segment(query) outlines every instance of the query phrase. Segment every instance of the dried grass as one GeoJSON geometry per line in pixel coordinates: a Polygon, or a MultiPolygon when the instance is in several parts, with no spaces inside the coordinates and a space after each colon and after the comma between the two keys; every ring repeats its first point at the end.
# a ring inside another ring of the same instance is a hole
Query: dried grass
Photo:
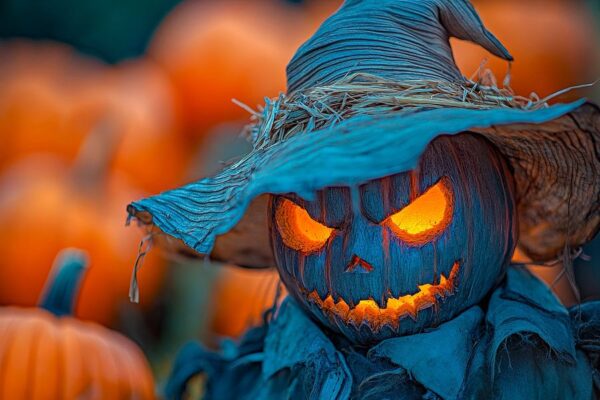
{"type": "Polygon", "coordinates": [[[296,92],[289,96],[282,94],[278,98],[266,100],[266,104],[258,112],[243,106],[252,113],[252,124],[248,126],[244,132],[252,142],[255,149],[263,148],[297,134],[326,128],[357,115],[373,115],[410,112],[428,109],[445,108],[489,109],[496,108],[514,108],[526,110],[533,110],[546,107],[547,103],[534,95],[527,97],[515,95],[510,88],[499,88],[468,80],[462,83],[454,83],[419,80],[415,81],[396,82],[365,74],[353,74],[333,84],[311,88],[296,92]]]}

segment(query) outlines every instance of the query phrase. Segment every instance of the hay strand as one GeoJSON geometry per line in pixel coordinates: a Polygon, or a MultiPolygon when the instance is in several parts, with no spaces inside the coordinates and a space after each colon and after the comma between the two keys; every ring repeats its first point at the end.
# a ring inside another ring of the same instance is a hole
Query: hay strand
{"type": "Polygon", "coordinates": [[[466,108],[471,109],[516,108],[526,110],[532,110],[547,107],[546,101],[535,98],[515,95],[510,88],[500,88],[469,80],[459,83],[420,80],[416,81],[395,82],[371,75],[359,73],[350,75],[332,85],[320,86],[295,92],[290,95],[281,94],[278,98],[271,99],[258,111],[251,111],[252,124],[247,127],[244,133],[252,142],[255,149],[266,147],[297,134],[326,128],[357,115],[372,115],[409,112],[439,108],[466,108]]]}

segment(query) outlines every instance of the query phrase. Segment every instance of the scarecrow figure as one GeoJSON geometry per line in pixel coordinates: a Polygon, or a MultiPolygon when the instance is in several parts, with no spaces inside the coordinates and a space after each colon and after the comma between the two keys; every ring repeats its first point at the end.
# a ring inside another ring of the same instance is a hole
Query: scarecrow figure
{"type": "Polygon", "coordinates": [[[192,343],[181,352],[167,390],[170,397],[180,398],[189,379],[198,372],[207,374],[206,399],[488,399],[591,399],[600,393],[600,303],[583,304],[570,312],[525,267],[509,264],[516,245],[538,263],[560,258],[568,264],[581,246],[595,235],[600,223],[600,111],[585,101],[554,106],[514,95],[510,90],[467,80],[455,66],[449,42],[451,36],[477,43],[497,56],[510,61],[512,56],[484,26],[468,0],[348,0],[299,50],[288,67],[288,93],[267,104],[250,131],[253,151],[215,176],[129,205],[129,214],[157,231],[167,246],[249,267],[277,267],[289,296],[267,313],[263,325],[249,330],[237,345],[227,345],[217,354],[192,343]]]}

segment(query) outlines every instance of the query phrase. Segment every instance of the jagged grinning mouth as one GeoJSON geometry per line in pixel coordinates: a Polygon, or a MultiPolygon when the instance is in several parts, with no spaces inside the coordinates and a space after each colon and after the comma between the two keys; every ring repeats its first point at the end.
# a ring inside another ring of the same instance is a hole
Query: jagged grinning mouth
{"type": "Polygon", "coordinates": [[[397,298],[388,298],[385,307],[381,309],[373,299],[361,300],[354,308],[350,308],[342,298],[336,303],[330,294],[323,300],[315,290],[307,295],[309,301],[331,316],[336,316],[346,323],[359,327],[363,322],[367,322],[374,331],[385,325],[397,328],[402,318],[409,317],[416,321],[418,312],[433,306],[440,300],[453,295],[456,289],[457,278],[460,270],[460,263],[456,260],[447,279],[442,273],[437,284],[426,284],[418,286],[418,290],[415,294],[402,296],[397,298]]]}

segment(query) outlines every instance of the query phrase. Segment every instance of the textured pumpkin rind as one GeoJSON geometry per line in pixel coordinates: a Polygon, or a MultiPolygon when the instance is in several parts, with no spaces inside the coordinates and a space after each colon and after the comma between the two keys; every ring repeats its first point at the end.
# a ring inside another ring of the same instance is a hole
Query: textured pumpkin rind
{"type": "Polygon", "coordinates": [[[28,309],[13,307],[5,307],[0,310],[0,398],[11,399],[27,398],[32,400],[46,398],[74,399],[83,398],[123,398],[154,399],[154,383],[148,364],[139,349],[126,338],[95,323],[79,321],[69,317],[57,318],[45,310],[28,309]]]}
{"type": "Polygon", "coordinates": [[[414,334],[448,321],[467,308],[477,304],[503,276],[516,244],[517,230],[514,185],[505,160],[489,141],[479,136],[462,134],[454,136],[442,136],[433,141],[422,156],[416,169],[388,177],[374,180],[362,185],[353,196],[350,189],[334,187],[319,191],[311,202],[299,199],[298,203],[323,224],[340,227],[324,247],[307,252],[291,247],[277,227],[277,214],[282,197],[274,196],[269,210],[271,238],[279,273],[288,290],[301,306],[328,328],[341,333],[353,342],[374,343],[390,337],[414,334]],[[438,236],[418,245],[405,241],[389,228],[380,224],[388,215],[406,207],[441,179],[453,191],[454,209],[448,224],[438,236]],[[416,296],[424,285],[437,286],[441,281],[441,275],[452,282],[451,287],[419,304],[416,296]],[[369,273],[351,273],[347,268],[355,255],[372,265],[369,273]],[[413,309],[388,301],[412,294],[413,309]],[[335,312],[330,302],[346,304],[335,312]]]}

